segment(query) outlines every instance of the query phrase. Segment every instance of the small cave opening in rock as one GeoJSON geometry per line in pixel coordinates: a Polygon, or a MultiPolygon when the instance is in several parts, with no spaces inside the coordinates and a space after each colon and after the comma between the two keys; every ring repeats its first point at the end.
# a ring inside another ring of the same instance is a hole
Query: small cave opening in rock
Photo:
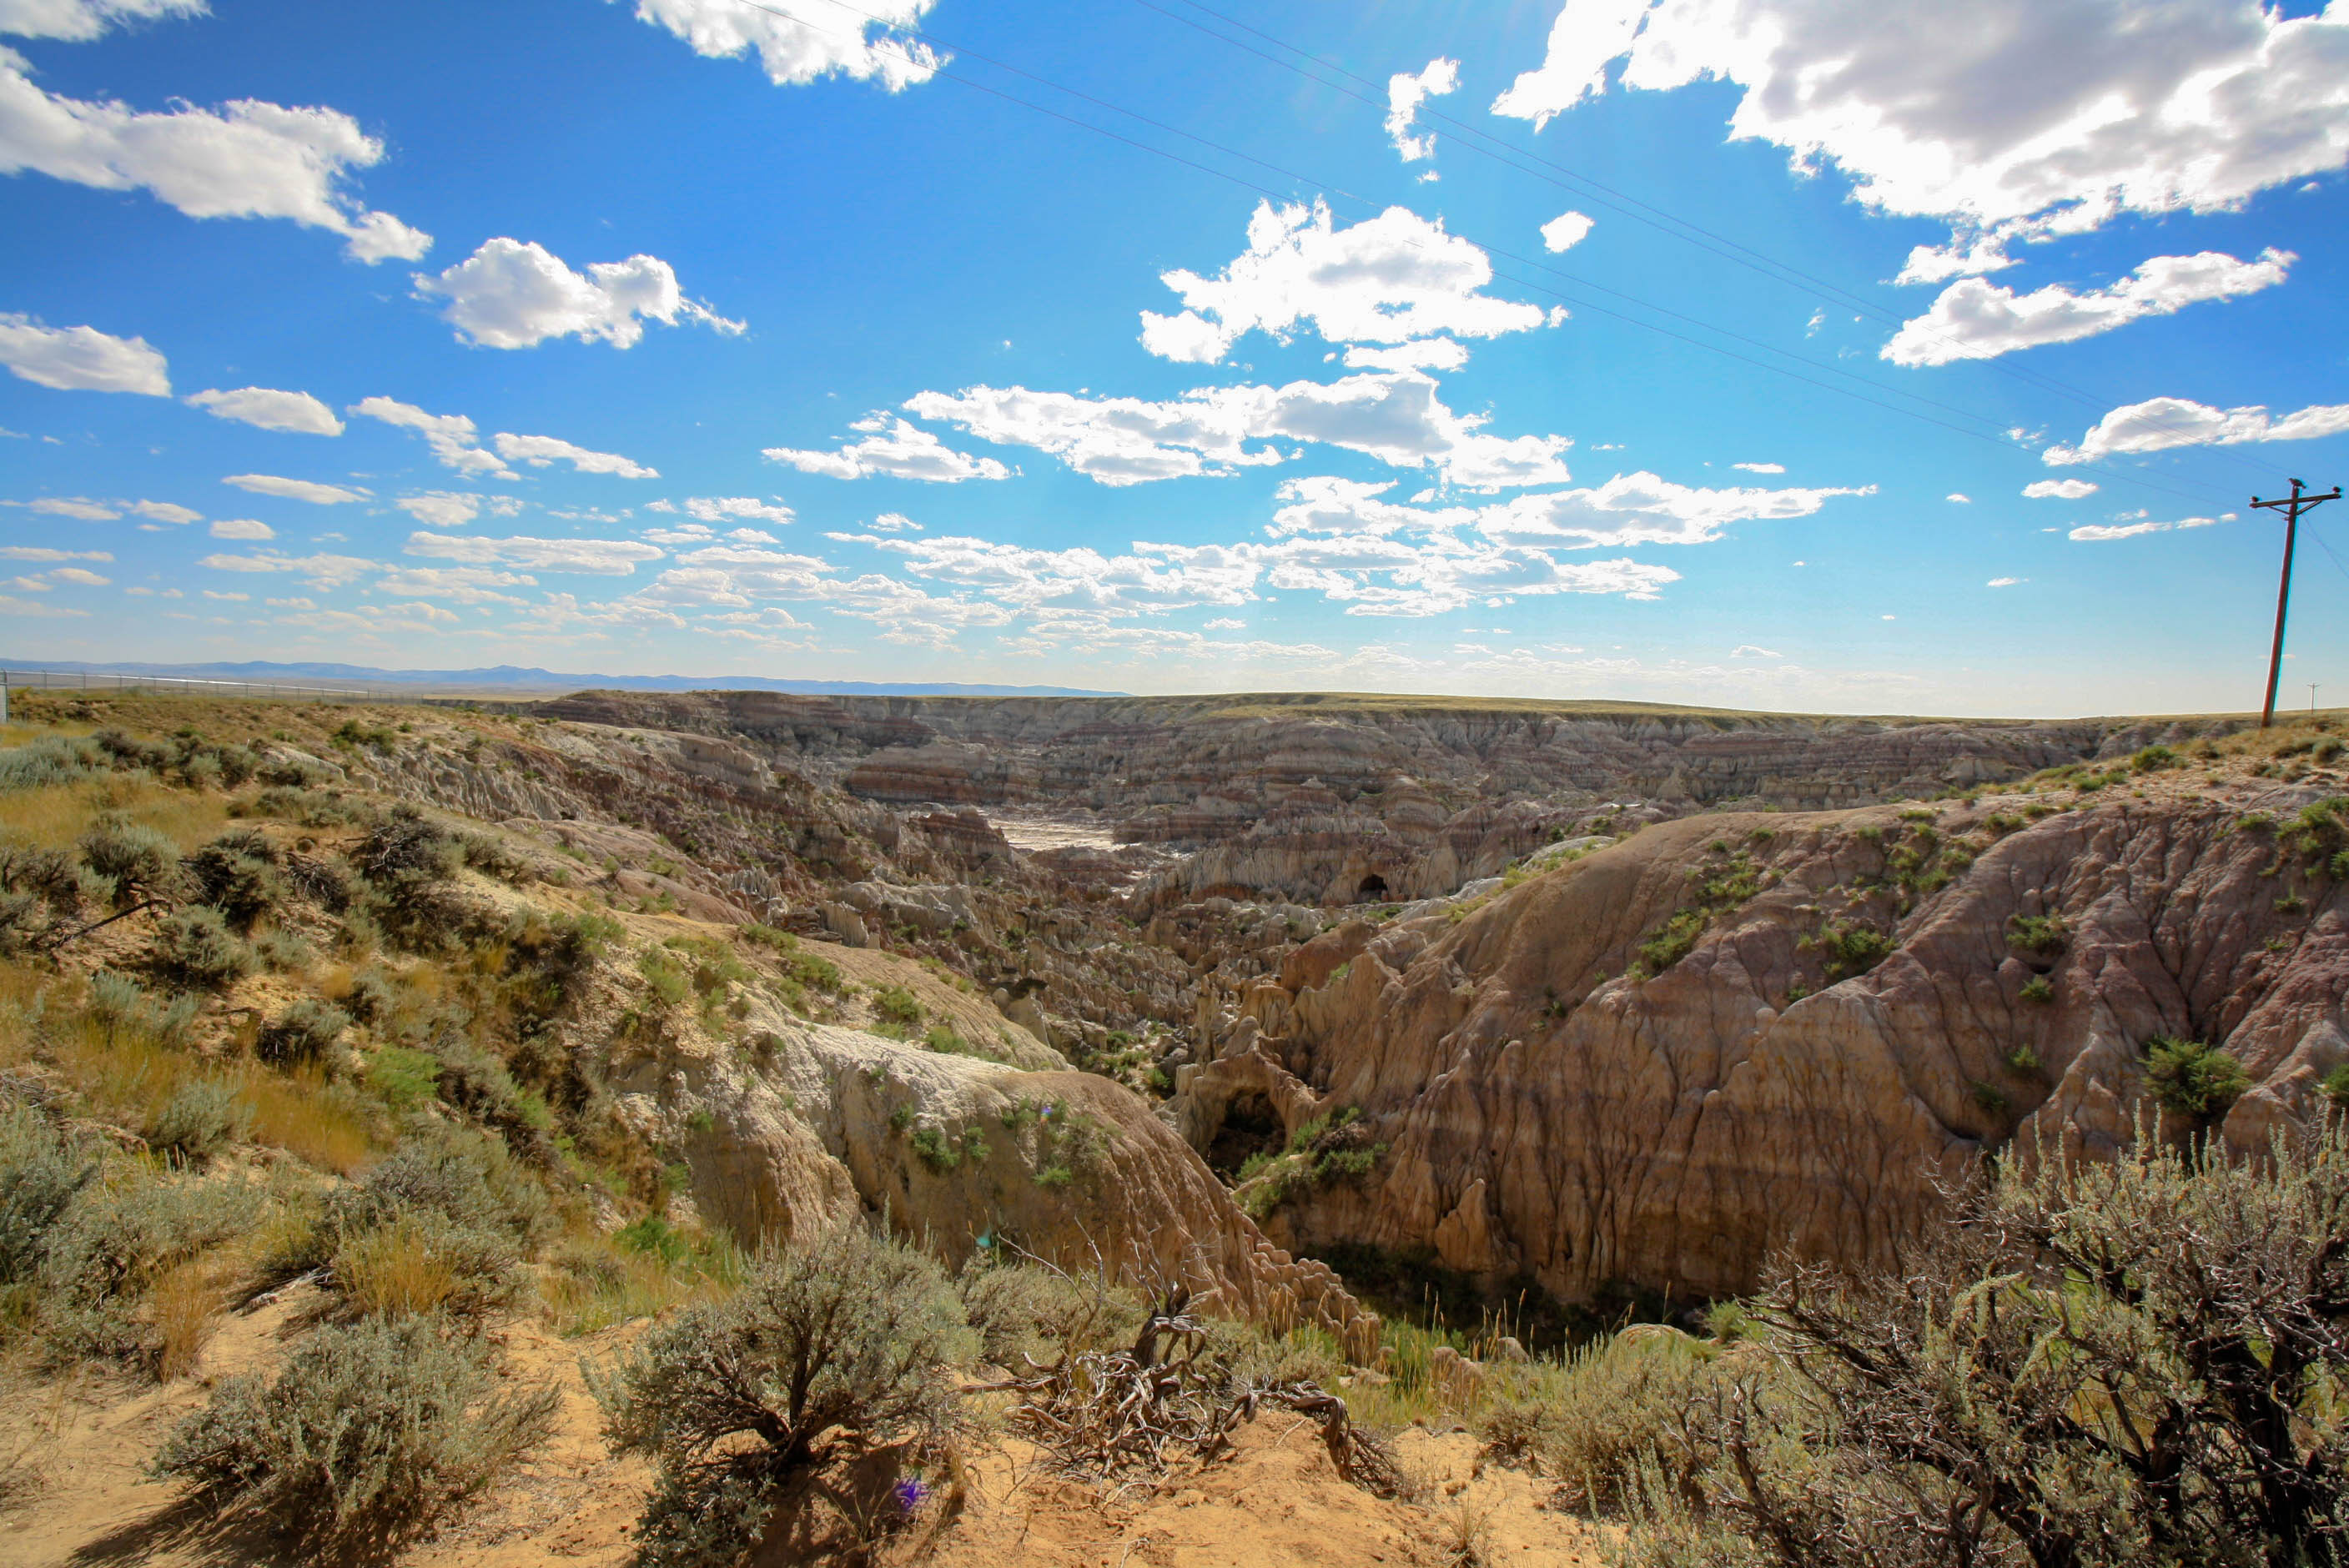
{"type": "Polygon", "coordinates": [[[1362,903],[1382,901],[1389,896],[1389,887],[1383,877],[1372,872],[1362,879],[1358,889],[1356,902],[1362,903]]]}
{"type": "Polygon", "coordinates": [[[1277,1152],[1286,1142],[1286,1128],[1268,1097],[1258,1092],[1235,1096],[1226,1107],[1220,1122],[1211,1139],[1205,1157],[1212,1171],[1229,1184],[1252,1155],[1277,1152]]]}

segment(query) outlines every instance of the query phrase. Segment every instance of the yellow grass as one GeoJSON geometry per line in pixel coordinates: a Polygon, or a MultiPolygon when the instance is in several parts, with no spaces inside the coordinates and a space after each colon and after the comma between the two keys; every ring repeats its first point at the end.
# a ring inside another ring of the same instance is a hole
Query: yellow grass
{"type": "Polygon", "coordinates": [[[433,1311],[456,1295],[462,1284],[450,1260],[433,1247],[429,1238],[410,1217],[405,1216],[354,1237],[336,1254],[336,1278],[348,1302],[370,1315],[392,1317],[418,1315],[433,1311]]]}
{"type": "Polygon", "coordinates": [[[157,1371],[159,1380],[167,1382],[193,1371],[213,1325],[214,1315],[222,1304],[221,1261],[216,1255],[192,1258],[168,1272],[156,1284],[150,1295],[151,1308],[161,1345],[157,1371]]]}

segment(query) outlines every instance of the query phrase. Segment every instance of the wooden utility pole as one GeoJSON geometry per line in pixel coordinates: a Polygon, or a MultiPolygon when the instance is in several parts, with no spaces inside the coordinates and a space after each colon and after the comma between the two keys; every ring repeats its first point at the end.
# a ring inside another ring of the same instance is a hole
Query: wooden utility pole
{"type": "Polygon", "coordinates": [[[2267,500],[2252,497],[2252,508],[2282,511],[2288,519],[2271,661],[2261,727],[2271,727],[2275,704],[2284,638],[2290,582],[2296,539],[2297,521],[2302,513],[2325,501],[2340,499],[2344,491],[2338,487],[2324,494],[2303,494],[2303,480],[2292,478],[2291,497],[2267,500]]]}

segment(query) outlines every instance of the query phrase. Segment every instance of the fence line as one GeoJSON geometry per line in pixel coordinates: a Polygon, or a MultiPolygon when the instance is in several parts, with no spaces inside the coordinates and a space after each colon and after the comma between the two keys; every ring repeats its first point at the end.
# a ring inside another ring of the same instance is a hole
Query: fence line
{"type": "Polygon", "coordinates": [[[212,679],[98,672],[0,668],[0,716],[5,716],[6,693],[34,690],[178,693],[291,701],[415,701],[415,696],[365,687],[345,687],[314,684],[212,679]]]}

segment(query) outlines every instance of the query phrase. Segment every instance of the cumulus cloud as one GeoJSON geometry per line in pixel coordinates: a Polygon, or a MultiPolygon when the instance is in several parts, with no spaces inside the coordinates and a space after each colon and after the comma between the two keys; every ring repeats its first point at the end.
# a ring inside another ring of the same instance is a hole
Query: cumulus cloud
{"type": "Polygon", "coordinates": [[[2276,418],[2261,405],[2222,409],[2186,399],[2160,397],[2112,409],[2086,433],[2078,446],[2051,445],[2041,455],[2046,464],[2060,466],[2094,462],[2117,453],[2141,453],[2189,446],[2221,445],[2314,438],[2349,432],[2349,404],[2310,407],[2276,418]]]}
{"type": "Polygon", "coordinates": [[[207,390],[190,395],[185,401],[219,418],[240,421],[266,429],[332,437],[343,434],[346,427],[324,402],[305,392],[250,387],[235,390],[207,390]]]}
{"type": "Polygon", "coordinates": [[[1960,492],[1951,492],[1945,497],[1946,500],[1951,503],[1961,504],[1971,504],[1971,497],[1960,492]]]}
{"type": "Polygon", "coordinates": [[[1595,225],[1594,220],[1578,211],[1568,211],[1541,226],[1540,234],[1546,249],[1553,253],[1561,253],[1571,249],[1588,236],[1595,225]]]}
{"type": "Polygon", "coordinates": [[[1959,231],[1950,250],[1957,271],[2002,264],[2003,240],[2093,227],[2116,213],[2232,208],[2257,191],[2349,162],[2349,19],[2336,7],[2296,18],[2251,0],[2162,6],[2137,0],[1986,0],[1962,6],[1869,5],[1830,0],[1570,0],[1553,27],[1544,65],[1519,77],[1492,107],[1537,124],[1608,90],[1607,66],[1622,58],[1625,88],[1668,90],[1713,77],[1743,88],[1730,133],[1785,147],[1798,170],[1832,161],[1855,181],[1857,199],[1889,213],[1951,219],[1959,231]]]}
{"type": "Polygon", "coordinates": [[[312,588],[323,591],[345,586],[383,568],[380,562],[364,558],[324,552],[296,557],[271,550],[249,554],[213,553],[202,558],[196,563],[207,569],[249,574],[285,573],[301,575],[312,588]]]}
{"type": "Polygon", "coordinates": [[[905,408],[922,418],[957,425],[979,439],[1046,450],[1101,483],[1116,486],[1197,475],[1226,477],[1240,467],[1278,464],[1286,455],[1272,441],[1282,437],[1361,451],[1392,466],[1435,469],[1449,484],[1475,490],[1564,482],[1570,478],[1564,458],[1572,441],[1560,436],[1499,437],[1483,431],[1484,417],[1454,413],[1441,401],[1436,382],[1419,373],[1354,375],[1331,383],[1299,381],[1278,387],[1257,385],[1201,388],[1165,402],[978,387],[952,395],[926,391],[906,401],[905,408]]]}
{"type": "Polygon", "coordinates": [[[74,567],[57,567],[47,574],[56,581],[81,586],[104,586],[110,584],[111,579],[83,568],[74,567]]]}
{"type": "Polygon", "coordinates": [[[2172,314],[2192,304],[2235,297],[2282,284],[2296,255],[2270,247],[2251,263],[2220,252],[2151,258],[2110,288],[2077,293],[2055,284],[2024,294],[1974,276],[1951,284],[1926,313],[1905,323],[1879,351],[1881,357],[1900,365],[1940,365],[1961,359],[1980,358],[2100,335],[2145,317],[2172,314]]]}
{"type": "Polygon", "coordinates": [[[86,498],[41,497],[27,502],[10,501],[5,504],[25,507],[33,511],[86,521],[109,521],[120,520],[122,513],[119,506],[86,498]]]}
{"type": "Polygon", "coordinates": [[[781,525],[791,523],[796,515],[789,506],[749,497],[730,498],[689,498],[683,506],[688,515],[705,523],[730,520],[750,519],[781,525]]]}
{"type": "Polygon", "coordinates": [[[2014,577],[2007,576],[1988,580],[1986,586],[1992,588],[2001,588],[2016,585],[2023,580],[2014,577]]]}
{"type": "Polygon", "coordinates": [[[2044,499],[2077,500],[2096,492],[2099,488],[2095,482],[2067,479],[2063,480],[2048,480],[2033,481],[2023,488],[2022,494],[2028,499],[2044,499]]]}
{"type": "Polygon", "coordinates": [[[652,545],[631,541],[566,540],[518,536],[504,538],[450,535],[420,531],[411,532],[404,547],[407,554],[449,560],[479,566],[512,566],[533,571],[629,576],[638,563],[664,557],[665,552],[652,545]]]}
{"type": "Polygon", "coordinates": [[[399,498],[394,504],[407,511],[419,521],[437,528],[453,528],[468,525],[481,513],[482,498],[471,492],[427,491],[399,498]]]}
{"type": "Polygon", "coordinates": [[[368,499],[369,492],[359,487],[345,487],[264,474],[243,474],[224,477],[222,482],[249,491],[323,505],[329,505],[360,501],[368,499]]]}
{"type": "Polygon", "coordinates": [[[189,216],[281,218],[342,235],[349,255],[365,262],[420,259],[431,239],[387,212],[367,211],[345,190],[351,170],[373,166],[385,155],[382,141],[365,135],[351,117],[326,108],[290,108],[257,99],[233,99],[216,111],[182,104],[167,112],[140,113],[118,101],[83,100],[50,94],[31,81],[31,67],[15,52],[0,47],[0,174],[31,170],[101,190],[145,190],[189,216]]]}
{"type": "Polygon", "coordinates": [[[210,524],[209,532],[212,537],[223,539],[254,541],[274,539],[276,532],[265,523],[253,519],[216,520],[210,524]]]}
{"type": "Polygon", "coordinates": [[[620,262],[590,264],[583,276],[537,243],[500,237],[487,240],[471,256],[433,277],[418,273],[414,285],[419,296],[446,298],[444,315],[464,342],[502,349],[523,349],[554,337],[573,336],[627,349],[641,339],[645,318],[674,325],[681,319],[700,322],[730,335],[743,332],[746,324],[727,319],[682,294],[674,270],[667,262],[645,253],[620,262]]]}
{"type": "Polygon", "coordinates": [[[1783,464],[1764,462],[1738,462],[1731,466],[1736,469],[1764,475],[1782,475],[1786,471],[1783,464]]]}
{"type": "Polygon", "coordinates": [[[803,85],[833,74],[877,83],[892,92],[928,81],[947,58],[910,36],[935,0],[864,0],[855,7],[823,0],[775,0],[755,7],[730,0],[636,0],[635,14],[639,19],[672,32],[704,57],[733,57],[755,52],[771,80],[777,86],[803,85]]]}
{"type": "Polygon", "coordinates": [[[2083,525],[2069,530],[2067,536],[2074,541],[2096,542],[2116,541],[2166,531],[2200,528],[2236,520],[2236,513],[2227,512],[2216,517],[2193,516],[2171,521],[2146,520],[2140,512],[2134,519],[2107,525],[2083,525]]]}
{"type": "Polygon", "coordinates": [[[1646,544],[1701,544],[1717,541],[1733,523],[1813,515],[1833,498],[1871,495],[1876,488],[1691,488],[1640,471],[1615,476],[1599,487],[1531,493],[1479,507],[1425,508],[1388,500],[1394,482],[1368,482],[1322,475],[1283,483],[1270,530],[1276,536],[1307,534],[1374,536],[1474,531],[1491,539],[1519,543],[1553,541],[1573,550],[1646,544]]]}
{"type": "Polygon", "coordinates": [[[946,447],[937,437],[905,421],[877,416],[855,423],[851,428],[869,432],[864,439],[830,452],[776,447],[763,449],[764,457],[803,471],[845,480],[879,476],[936,482],[1009,479],[1010,470],[997,459],[974,457],[946,447]]]}
{"type": "Polygon", "coordinates": [[[1485,338],[1539,327],[1547,317],[1538,306],[1493,298],[1479,292],[1493,280],[1490,263],[1482,248],[1399,206],[1349,228],[1337,228],[1325,201],[1309,205],[1260,203],[1249,222],[1247,249],[1212,279],[1182,269],[1161,275],[1186,308],[1173,316],[1143,311],[1141,341],[1151,353],[1176,361],[1211,363],[1221,359],[1239,336],[1257,329],[1282,339],[1309,323],[1326,342],[1393,344],[1440,334],[1485,338]]]}
{"type": "Polygon", "coordinates": [[[1450,370],[1460,368],[1468,361],[1469,350],[1454,339],[1438,337],[1401,344],[1391,347],[1376,348],[1350,346],[1343,352],[1342,362],[1347,368],[1384,370],[1399,372],[1416,369],[1450,370]]]}
{"type": "Polygon", "coordinates": [[[1404,162],[1420,161],[1433,158],[1435,139],[1433,133],[1415,134],[1414,125],[1419,108],[1425,100],[1454,92],[1459,86],[1458,61],[1439,57],[1418,73],[1400,73],[1391,76],[1388,88],[1389,107],[1384,128],[1404,162]]]}
{"type": "Polygon", "coordinates": [[[885,512],[875,516],[866,526],[873,530],[882,531],[922,531],[925,526],[900,513],[885,512]]]}
{"type": "Polygon", "coordinates": [[[389,568],[370,585],[370,591],[396,598],[439,598],[469,604],[497,603],[515,604],[525,602],[498,589],[513,586],[534,586],[537,580],[530,575],[486,568],[465,566],[441,568],[401,565],[389,568]]]}
{"type": "Polygon", "coordinates": [[[347,411],[422,435],[434,457],[444,466],[460,473],[512,480],[518,477],[493,453],[479,446],[477,427],[469,417],[459,415],[433,415],[417,407],[381,396],[368,397],[347,411]]]}
{"type": "MultiPolygon", "coordinates": [[[[26,315],[0,314],[0,359],[16,377],[55,389],[107,391],[163,397],[171,394],[166,358],[141,337],[118,338],[86,325],[53,329],[26,315]]],[[[5,170],[5,117],[0,119],[0,170],[5,170]]],[[[5,114],[5,83],[0,83],[0,117],[5,114]]]]}
{"type": "Polygon", "coordinates": [[[631,479],[658,478],[657,470],[620,455],[593,451],[552,437],[500,433],[493,438],[499,454],[506,459],[544,469],[556,461],[567,462],[580,472],[610,474],[631,479]]]}
{"type": "Polygon", "coordinates": [[[77,42],[93,41],[113,26],[204,15],[208,0],[0,0],[0,33],[77,42]]]}
{"type": "Polygon", "coordinates": [[[0,560],[49,562],[59,562],[79,560],[111,562],[114,558],[111,552],[103,551],[87,552],[63,551],[47,547],[7,546],[0,548],[0,560]]]}

